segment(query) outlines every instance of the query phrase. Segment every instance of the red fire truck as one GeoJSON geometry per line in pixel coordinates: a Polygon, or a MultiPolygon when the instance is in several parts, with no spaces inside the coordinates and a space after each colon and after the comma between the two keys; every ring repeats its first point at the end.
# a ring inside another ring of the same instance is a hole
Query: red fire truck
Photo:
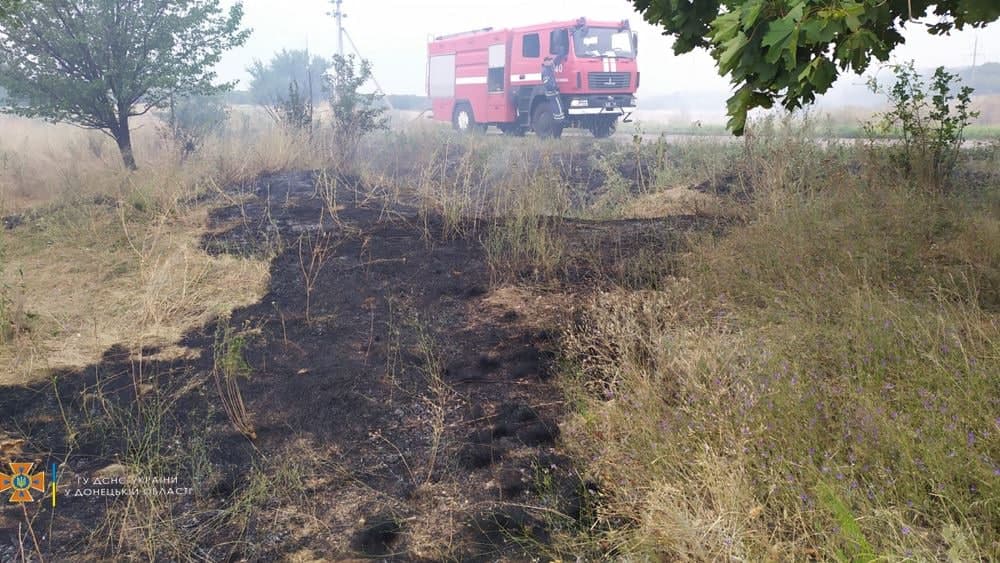
{"type": "Polygon", "coordinates": [[[427,92],[432,101],[433,119],[451,122],[457,131],[482,132],[492,124],[507,134],[520,136],[530,129],[540,136],[559,137],[564,127],[577,127],[590,130],[597,138],[612,135],[619,117],[627,121],[636,105],[635,92],[639,84],[636,56],[638,39],[627,21],[598,21],[581,19],[499,30],[489,28],[437,37],[428,44],[427,92]],[[558,93],[550,82],[549,97],[543,84],[543,64],[548,58],[551,62],[558,93]]]}

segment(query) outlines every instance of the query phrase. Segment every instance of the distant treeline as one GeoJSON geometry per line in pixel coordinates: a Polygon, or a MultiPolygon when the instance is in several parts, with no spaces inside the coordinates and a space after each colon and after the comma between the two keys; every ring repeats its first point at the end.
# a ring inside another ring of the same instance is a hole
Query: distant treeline
{"type": "Polygon", "coordinates": [[[978,65],[975,68],[969,67],[951,70],[959,75],[965,85],[972,86],[975,90],[975,94],[979,95],[1000,94],[1000,63],[995,62],[992,62],[978,65]]]}
{"type": "MultiPolygon", "coordinates": [[[[716,111],[725,107],[728,92],[698,91],[679,90],[668,94],[646,93],[639,91],[639,106],[645,110],[716,111]]],[[[829,109],[844,106],[871,107],[879,106],[885,102],[883,96],[872,93],[866,85],[864,77],[848,75],[819,99],[818,107],[829,109]]],[[[971,86],[974,90],[974,96],[1000,95],[1000,63],[990,62],[973,67],[961,67],[946,69],[961,78],[963,85],[971,86]]],[[[924,69],[921,71],[926,81],[933,73],[933,69],[924,69]]],[[[884,72],[879,75],[880,82],[890,73],[884,72]]]]}

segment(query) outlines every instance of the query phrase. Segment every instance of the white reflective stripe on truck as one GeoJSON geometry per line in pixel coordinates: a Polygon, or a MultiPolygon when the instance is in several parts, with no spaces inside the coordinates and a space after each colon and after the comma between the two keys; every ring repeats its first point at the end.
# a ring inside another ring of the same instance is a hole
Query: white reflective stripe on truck
{"type": "Polygon", "coordinates": [[[531,81],[540,81],[542,78],[540,73],[531,73],[529,74],[512,74],[510,77],[512,83],[524,82],[531,81]]]}
{"type": "Polygon", "coordinates": [[[455,79],[455,85],[468,85],[487,84],[487,77],[483,76],[477,76],[475,77],[459,77],[455,79]]]}

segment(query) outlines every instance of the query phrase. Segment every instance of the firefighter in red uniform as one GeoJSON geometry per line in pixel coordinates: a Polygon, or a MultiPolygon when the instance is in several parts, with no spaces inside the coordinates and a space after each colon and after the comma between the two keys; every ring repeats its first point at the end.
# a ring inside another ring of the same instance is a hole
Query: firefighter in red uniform
{"type": "Polygon", "coordinates": [[[541,76],[545,93],[551,104],[553,112],[553,116],[555,120],[560,121],[565,119],[555,73],[555,69],[557,65],[562,63],[563,56],[559,55],[555,60],[551,57],[547,57],[543,60],[541,76]]]}

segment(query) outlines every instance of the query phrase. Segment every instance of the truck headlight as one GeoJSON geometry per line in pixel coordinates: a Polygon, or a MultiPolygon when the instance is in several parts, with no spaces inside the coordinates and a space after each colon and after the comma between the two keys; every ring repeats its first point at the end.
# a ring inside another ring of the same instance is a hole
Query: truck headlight
{"type": "Polygon", "coordinates": [[[585,107],[589,105],[588,99],[583,98],[578,99],[574,99],[570,101],[570,107],[585,107]]]}

